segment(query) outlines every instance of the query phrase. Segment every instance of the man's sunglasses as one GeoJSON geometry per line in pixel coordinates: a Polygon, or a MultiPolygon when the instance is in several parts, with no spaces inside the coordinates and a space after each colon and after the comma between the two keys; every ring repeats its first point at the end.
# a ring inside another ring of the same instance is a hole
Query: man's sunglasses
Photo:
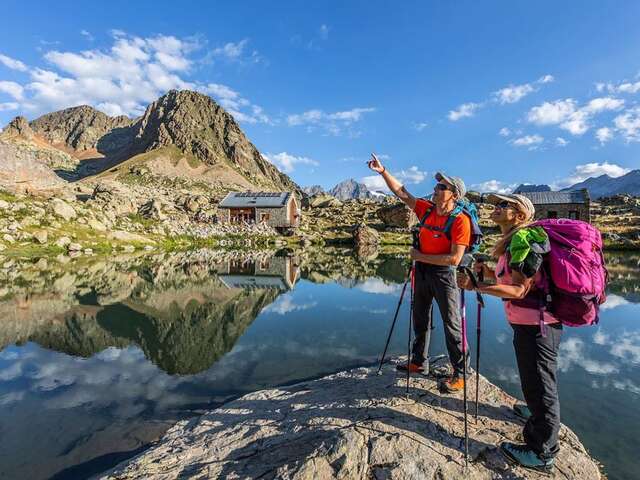
{"type": "Polygon", "coordinates": [[[448,185],[441,183],[436,183],[433,190],[446,191],[448,190],[451,191],[451,189],[448,185]]]}

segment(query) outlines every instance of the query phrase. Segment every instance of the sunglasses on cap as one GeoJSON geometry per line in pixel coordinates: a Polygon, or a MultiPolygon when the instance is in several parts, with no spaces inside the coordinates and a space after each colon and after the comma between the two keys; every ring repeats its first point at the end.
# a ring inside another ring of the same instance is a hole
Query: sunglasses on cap
{"type": "Polygon", "coordinates": [[[518,210],[517,209],[517,208],[513,203],[506,201],[501,201],[494,206],[502,209],[511,208],[518,210]]]}
{"type": "Polygon", "coordinates": [[[450,190],[448,191],[452,191],[450,187],[448,185],[441,183],[436,183],[434,187],[434,190],[445,191],[450,190]]]}

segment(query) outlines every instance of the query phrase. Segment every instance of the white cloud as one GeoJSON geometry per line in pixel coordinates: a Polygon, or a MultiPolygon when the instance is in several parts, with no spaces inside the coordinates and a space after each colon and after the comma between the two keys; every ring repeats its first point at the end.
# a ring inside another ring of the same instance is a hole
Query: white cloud
{"type": "Polygon", "coordinates": [[[486,181],[481,183],[471,185],[471,190],[483,193],[501,193],[499,194],[511,193],[517,186],[517,184],[507,184],[498,180],[493,179],[493,180],[486,181]]]}
{"type": "Polygon", "coordinates": [[[618,86],[616,90],[617,92],[622,93],[629,93],[634,94],[640,92],[640,81],[636,82],[630,83],[629,82],[623,83],[618,86]]]}
{"type": "Polygon", "coordinates": [[[245,38],[239,42],[235,43],[229,42],[222,46],[216,48],[211,52],[213,56],[218,57],[222,57],[231,60],[235,60],[239,59],[242,55],[245,48],[249,40],[245,38]]]}
{"type": "Polygon", "coordinates": [[[610,128],[606,127],[602,127],[602,128],[597,129],[595,135],[602,146],[613,138],[613,130],[610,128]]]}
{"type": "Polygon", "coordinates": [[[567,140],[561,137],[557,137],[555,142],[556,146],[560,147],[564,147],[568,145],[569,143],[567,140]]]}
{"type": "Polygon", "coordinates": [[[276,166],[285,173],[289,173],[293,172],[297,165],[307,165],[318,166],[320,163],[307,157],[304,157],[291,155],[286,152],[282,152],[277,154],[272,154],[262,155],[265,159],[276,166]]]}
{"type": "Polygon", "coordinates": [[[586,106],[582,108],[590,114],[596,114],[605,111],[612,111],[621,109],[624,105],[624,100],[611,97],[601,97],[590,100],[586,106]]]}
{"type": "Polygon", "coordinates": [[[413,123],[413,128],[417,131],[422,131],[428,127],[429,125],[428,123],[424,122],[413,123]]]}
{"type": "Polygon", "coordinates": [[[571,175],[564,180],[554,185],[557,188],[562,188],[574,185],[583,181],[590,177],[596,177],[605,174],[615,178],[624,175],[630,171],[630,169],[606,162],[602,163],[597,163],[592,163],[577,165],[571,175]]]}
{"type": "Polygon", "coordinates": [[[270,312],[282,315],[295,311],[307,310],[316,306],[318,302],[295,303],[292,294],[285,294],[281,296],[274,302],[263,309],[262,312],[270,312]]]}
{"type": "Polygon", "coordinates": [[[255,64],[263,62],[266,63],[265,59],[259,53],[257,50],[248,51],[247,47],[250,39],[246,38],[238,42],[229,42],[220,47],[218,47],[209,52],[205,58],[204,62],[209,62],[217,58],[227,61],[242,64],[255,64]]]}
{"type": "Polygon", "coordinates": [[[640,142],[640,107],[636,107],[630,109],[619,115],[614,120],[614,124],[616,128],[627,142],[640,142]]]}
{"type": "Polygon", "coordinates": [[[383,191],[388,192],[390,191],[384,180],[381,175],[375,175],[367,176],[360,179],[360,183],[365,184],[367,188],[371,191],[383,191]]]}
{"type": "Polygon", "coordinates": [[[593,116],[606,111],[612,111],[621,109],[624,104],[624,100],[610,97],[603,97],[590,100],[586,105],[580,108],[575,100],[571,99],[557,100],[553,102],[545,102],[538,106],[532,108],[527,115],[527,120],[531,123],[538,125],[558,125],[563,129],[576,136],[582,135],[589,130],[590,126],[589,122],[593,116]]]}
{"type": "Polygon", "coordinates": [[[501,104],[509,104],[516,103],[529,94],[535,91],[535,89],[532,85],[527,83],[528,84],[516,85],[511,85],[507,87],[501,89],[493,93],[494,98],[501,104]]]}
{"type": "Polygon", "coordinates": [[[616,85],[611,83],[596,83],[596,88],[598,92],[608,91],[609,93],[613,93],[634,94],[640,92],[640,81],[632,82],[625,81],[616,85]]]}
{"type": "Polygon", "coordinates": [[[623,297],[615,294],[608,294],[607,297],[606,302],[599,307],[603,310],[607,310],[630,304],[630,302],[623,297]]]}
{"type": "Polygon", "coordinates": [[[253,104],[228,87],[218,84],[204,84],[187,80],[195,61],[192,56],[201,46],[197,40],[160,35],[146,38],[129,36],[122,31],[112,32],[113,43],[109,49],[92,49],[79,52],[50,50],[44,54],[44,58],[51,66],[47,68],[35,68],[30,71],[30,81],[23,85],[23,97],[20,101],[20,108],[27,113],[36,114],[83,104],[88,104],[102,109],[109,114],[140,115],[146,106],[171,89],[190,89],[213,95],[238,121],[252,123],[261,122],[270,123],[269,119],[258,105],[253,104]]]}
{"type": "Polygon", "coordinates": [[[499,132],[498,132],[500,136],[506,137],[510,136],[512,132],[511,131],[509,128],[505,127],[504,127],[502,128],[501,128],[499,132]]]}
{"type": "Polygon", "coordinates": [[[88,41],[93,42],[95,39],[93,35],[88,31],[83,29],[83,30],[80,31],[80,34],[85,37],[88,41]]]}
{"type": "Polygon", "coordinates": [[[457,121],[463,118],[470,117],[474,116],[475,112],[481,107],[481,104],[471,102],[460,105],[457,110],[453,110],[449,112],[448,117],[449,121],[457,121]]]}
{"type": "Polygon", "coordinates": [[[5,103],[0,103],[0,111],[18,110],[17,109],[21,106],[16,102],[3,102],[5,103]]]}
{"type": "Polygon", "coordinates": [[[28,70],[28,67],[22,62],[2,54],[0,54],[0,63],[6,67],[10,69],[25,72],[28,70]]]}
{"type": "Polygon", "coordinates": [[[566,99],[552,102],[545,102],[538,106],[532,108],[528,113],[527,118],[529,122],[538,125],[549,125],[558,124],[568,119],[569,116],[575,111],[576,103],[574,99],[566,99]]]}
{"type": "Polygon", "coordinates": [[[610,353],[614,356],[622,359],[626,362],[633,364],[640,364],[640,333],[636,332],[619,337],[612,347],[610,353]]]}
{"type": "Polygon", "coordinates": [[[520,147],[523,146],[533,148],[535,148],[541,144],[544,140],[543,136],[537,134],[533,135],[528,135],[516,138],[512,141],[512,145],[520,147]]]}
{"type": "Polygon", "coordinates": [[[585,343],[580,339],[576,337],[570,337],[561,343],[558,358],[558,370],[565,372],[569,371],[573,365],[579,366],[589,373],[599,375],[607,375],[616,373],[620,370],[617,366],[609,362],[594,361],[588,357],[585,351],[585,343]]]}
{"type": "MultiPolygon", "coordinates": [[[[427,173],[426,171],[422,171],[416,166],[412,166],[410,167],[396,172],[392,172],[392,175],[405,184],[420,184],[426,177],[427,173]]],[[[389,189],[381,175],[374,175],[362,177],[359,181],[367,186],[368,189],[372,191],[378,191],[389,192],[389,189]]],[[[379,159],[383,159],[381,155],[378,155],[379,159]]]]}
{"type": "Polygon", "coordinates": [[[427,172],[419,170],[418,166],[412,166],[406,170],[402,170],[394,174],[399,180],[405,183],[412,184],[417,184],[422,182],[426,177],[427,172]]]}
{"type": "Polygon", "coordinates": [[[322,40],[327,40],[328,38],[329,33],[330,29],[326,24],[322,24],[319,29],[319,35],[322,40]]]}
{"type": "Polygon", "coordinates": [[[381,294],[387,294],[391,295],[395,294],[400,291],[401,286],[398,284],[394,284],[386,283],[380,278],[373,277],[368,279],[363,282],[356,285],[355,288],[368,293],[381,294]]]}
{"type": "Polygon", "coordinates": [[[528,83],[517,85],[510,85],[499,90],[493,93],[493,99],[503,105],[516,103],[526,96],[533,92],[537,91],[537,85],[549,83],[554,81],[554,77],[548,74],[541,77],[533,83],[528,83]]]}
{"type": "Polygon", "coordinates": [[[364,108],[354,108],[350,110],[327,113],[318,109],[314,109],[306,111],[300,114],[292,114],[287,116],[287,124],[290,126],[299,126],[306,125],[309,132],[318,127],[324,129],[328,134],[335,135],[340,135],[344,129],[363,119],[364,114],[374,112],[375,108],[369,107],[364,108]]]}
{"type": "Polygon", "coordinates": [[[16,100],[22,100],[23,96],[24,88],[19,84],[15,82],[9,81],[0,81],[0,92],[6,93],[12,97],[16,100]]]}

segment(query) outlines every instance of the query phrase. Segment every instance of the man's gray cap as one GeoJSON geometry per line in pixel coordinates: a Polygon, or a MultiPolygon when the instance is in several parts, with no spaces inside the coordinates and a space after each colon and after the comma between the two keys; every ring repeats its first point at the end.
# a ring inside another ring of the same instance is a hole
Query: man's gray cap
{"type": "Polygon", "coordinates": [[[446,175],[441,172],[437,172],[435,175],[435,179],[439,182],[444,181],[450,184],[454,189],[454,191],[458,196],[460,198],[464,197],[466,193],[466,187],[464,181],[459,177],[450,176],[446,175]]]}

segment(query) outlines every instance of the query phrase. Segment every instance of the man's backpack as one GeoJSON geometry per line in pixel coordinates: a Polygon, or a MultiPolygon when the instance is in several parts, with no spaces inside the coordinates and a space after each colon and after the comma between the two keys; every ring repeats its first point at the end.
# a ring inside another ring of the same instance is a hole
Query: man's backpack
{"type": "Polygon", "coordinates": [[[467,252],[474,253],[478,251],[482,243],[483,234],[479,226],[477,209],[474,203],[464,199],[456,201],[456,206],[449,216],[445,224],[442,228],[430,225],[426,225],[425,222],[429,216],[435,209],[435,204],[431,203],[420,220],[419,227],[443,233],[451,242],[451,230],[456,217],[461,214],[465,215],[470,219],[471,225],[471,240],[467,252]]]}

